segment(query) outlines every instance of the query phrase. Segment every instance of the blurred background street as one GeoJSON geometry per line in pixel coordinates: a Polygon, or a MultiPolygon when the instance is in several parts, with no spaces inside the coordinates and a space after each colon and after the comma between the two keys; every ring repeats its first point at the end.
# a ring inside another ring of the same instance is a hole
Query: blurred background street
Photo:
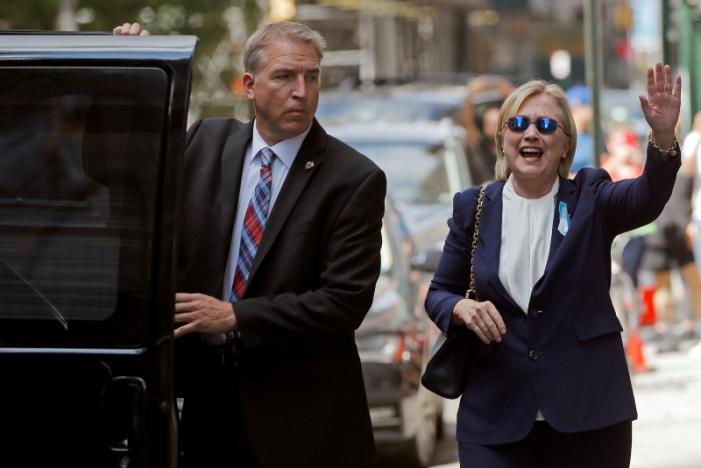
{"type": "MultiPolygon", "coordinates": [[[[645,69],[662,60],[684,80],[679,136],[685,163],[668,209],[655,223],[617,237],[612,250],[611,297],[621,324],[640,417],[634,424],[632,467],[637,468],[699,468],[701,462],[701,283],[692,250],[701,251],[701,137],[701,114],[695,127],[694,116],[701,108],[701,0],[109,0],[3,0],[0,4],[0,32],[11,34],[19,30],[110,33],[114,26],[137,20],[154,35],[197,35],[187,122],[216,115],[249,121],[253,110],[243,94],[241,55],[246,38],[262,23],[283,20],[301,21],[322,33],[329,44],[322,62],[322,88],[316,117],[328,132],[369,156],[387,173],[389,193],[385,203],[381,273],[371,309],[356,335],[379,458],[377,467],[458,466],[454,436],[457,401],[442,401],[418,383],[437,330],[423,310],[423,301],[443,246],[454,193],[494,179],[496,116],[505,97],[519,84],[534,77],[557,83],[566,91],[577,127],[577,147],[571,177],[582,167],[603,167],[615,181],[638,176],[643,168],[648,129],[637,97],[643,92],[645,69]],[[684,246],[688,257],[680,264],[667,257],[645,258],[673,233],[673,243],[684,246]]],[[[48,197],[47,214],[57,206],[79,205],[91,213],[107,202],[105,196],[83,197],[85,175],[79,144],[57,149],[58,142],[82,142],[85,123],[75,104],[92,99],[87,90],[55,87],[57,128],[49,128],[41,121],[15,119],[11,104],[15,93],[10,85],[0,108],[8,121],[0,159],[4,207],[18,206],[7,181],[42,181],[33,192],[23,192],[22,206],[39,206],[48,197]],[[64,178],[65,191],[54,191],[46,179],[46,158],[26,142],[42,139],[57,158],[49,167],[64,178]]],[[[31,266],[36,255],[49,269],[56,260],[28,247],[26,257],[9,248],[7,254],[31,266]]],[[[4,222],[13,229],[25,223],[5,217],[4,222]]],[[[50,227],[51,216],[33,213],[50,227]]],[[[28,239],[20,228],[17,243],[28,239]]],[[[22,107],[34,111],[34,100],[22,107]]]]}

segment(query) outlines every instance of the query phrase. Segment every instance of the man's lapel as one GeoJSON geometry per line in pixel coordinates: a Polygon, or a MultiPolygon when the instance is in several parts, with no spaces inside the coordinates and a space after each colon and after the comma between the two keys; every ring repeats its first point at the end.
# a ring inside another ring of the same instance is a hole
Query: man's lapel
{"type": "Polygon", "coordinates": [[[243,161],[247,148],[251,141],[253,128],[253,120],[241,127],[228,138],[222,151],[221,168],[221,184],[219,205],[220,209],[220,237],[222,244],[227,247],[227,253],[232,237],[233,226],[237,208],[243,168],[243,161]]]}
{"type": "Polygon", "coordinates": [[[291,167],[266,223],[263,237],[257,251],[250,275],[248,280],[250,284],[257,270],[274,242],[301,194],[314,173],[323,161],[323,151],[326,146],[327,134],[315,119],[310,130],[301,147],[291,167]]]}

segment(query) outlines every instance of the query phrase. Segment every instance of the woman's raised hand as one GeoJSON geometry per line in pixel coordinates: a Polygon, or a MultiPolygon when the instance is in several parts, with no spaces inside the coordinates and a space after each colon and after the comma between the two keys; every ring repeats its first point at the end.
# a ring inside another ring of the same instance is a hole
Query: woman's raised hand
{"type": "Polygon", "coordinates": [[[674,134],[680,112],[681,100],[681,77],[677,74],[676,80],[672,80],[671,68],[668,64],[663,67],[661,63],[657,63],[654,69],[650,67],[647,72],[647,96],[640,96],[641,107],[647,121],[653,133],[654,140],[659,147],[666,148],[670,147],[674,141],[674,134]]]}
{"type": "Polygon", "coordinates": [[[113,29],[113,35],[122,35],[143,36],[150,35],[147,29],[143,29],[139,23],[125,23],[122,25],[118,26],[113,29]]]}

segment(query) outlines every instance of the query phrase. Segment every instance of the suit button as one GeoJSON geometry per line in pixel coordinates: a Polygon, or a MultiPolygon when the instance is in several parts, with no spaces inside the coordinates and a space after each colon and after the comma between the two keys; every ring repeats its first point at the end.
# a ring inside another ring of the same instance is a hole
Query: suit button
{"type": "Polygon", "coordinates": [[[538,353],[534,350],[529,350],[529,354],[528,355],[530,360],[535,361],[537,361],[539,357],[539,353],[538,353]]]}
{"type": "Polygon", "coordinates": [[[539,317],[542,313],[542,310],[538,309],[533,309],[529,311],[529,317],[534,319],[539,317]]]}

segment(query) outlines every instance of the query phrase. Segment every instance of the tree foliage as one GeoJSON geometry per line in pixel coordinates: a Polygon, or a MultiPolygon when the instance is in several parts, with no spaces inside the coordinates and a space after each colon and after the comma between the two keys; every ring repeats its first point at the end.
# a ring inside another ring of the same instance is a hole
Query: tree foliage
{"type": "Polygon", "coordinates": [[[206,97],[211,91],[212,101],[221,100],[221,94],[231,81],[240,74],[238,56],[248,35],[258,26],[262,14],[257,0],[33,0],[0,0],[0,29],[18,29],[51,30],[56,29],[58,15],[62,5],[73,11],[78,31],[109,32],[116,26],[126,22],[139,22],[153,34],[178,34],[195,35],[199,38],[194,68],[193,97],[198,95],[199,102],[194,103],[197,109],[205,105],[206,97]],[[203,69],[216,75],[205,78],[202,74],[203,69]],[[222,51],[226,53],[227,63],[222,63],[222,51]]]}

